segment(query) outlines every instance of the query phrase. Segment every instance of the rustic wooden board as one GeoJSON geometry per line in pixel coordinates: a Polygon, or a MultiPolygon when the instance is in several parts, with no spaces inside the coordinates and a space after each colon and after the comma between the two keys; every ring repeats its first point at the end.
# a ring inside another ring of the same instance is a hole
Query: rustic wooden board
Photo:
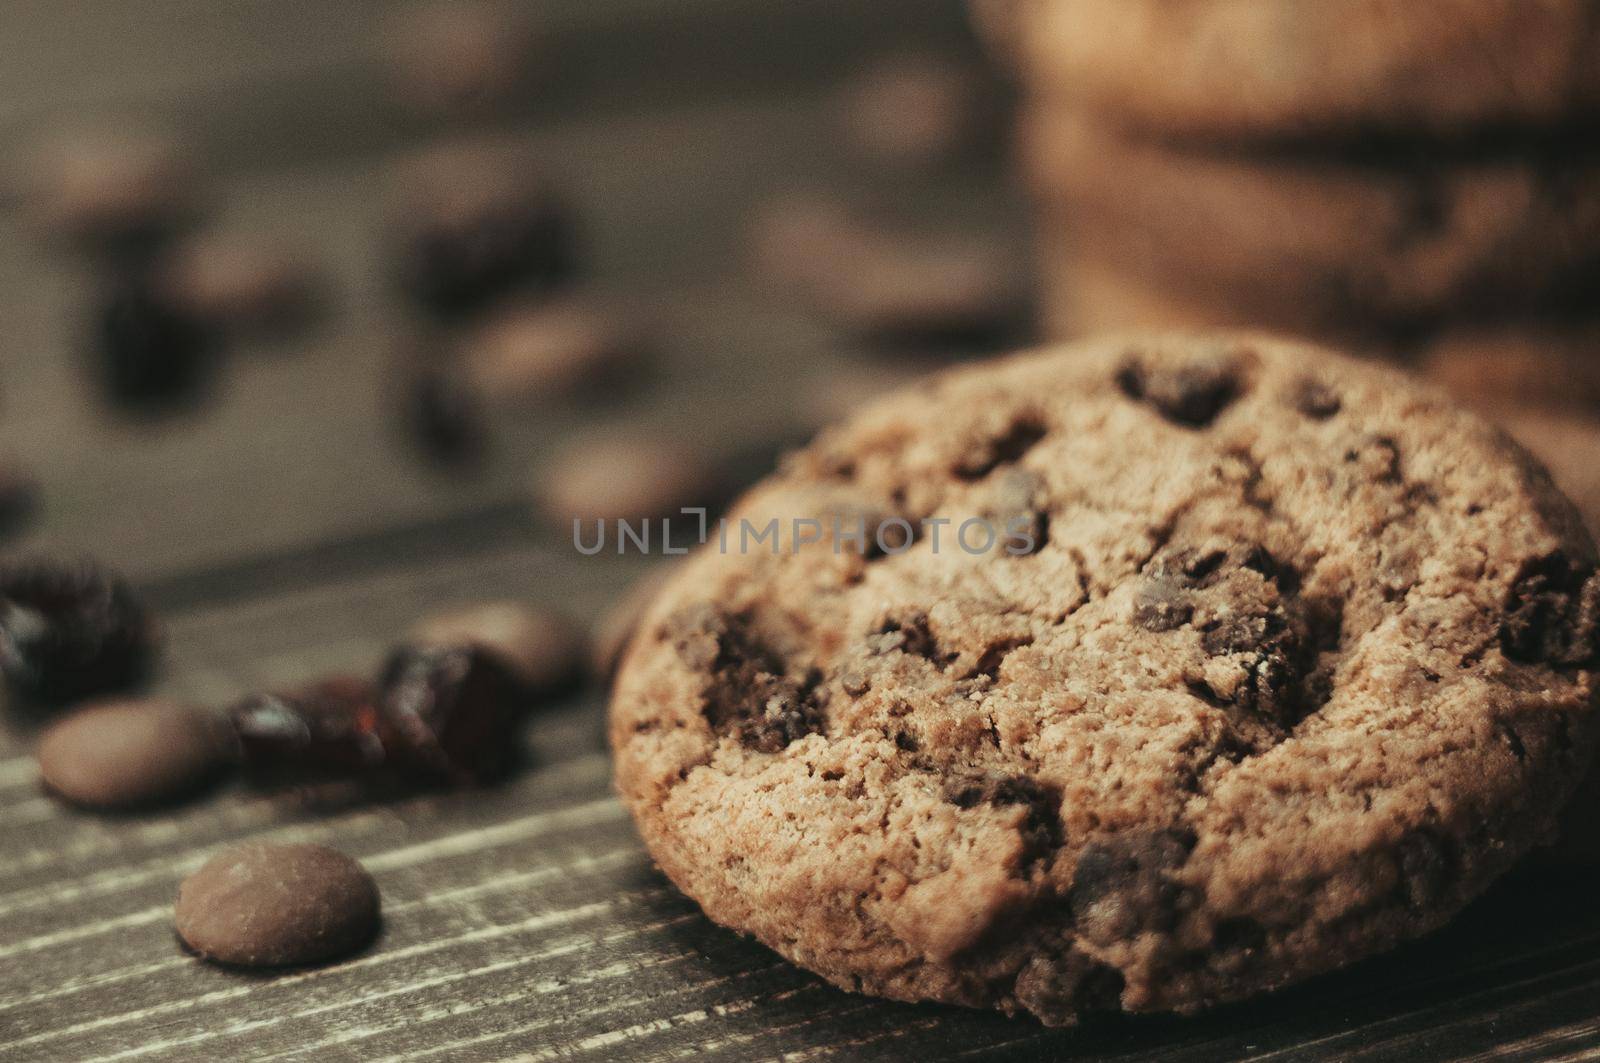
{"type": "MultiPolygon", "coordinates": [[[[882,180],[839,157],[829,109],[832,80],[861,56],[907,36],[962,51],[959,4],[638,0],[549,4],[577,58],[564,88],[495,127],[538,148],[583,208],[595,286],[633,298],[660,321],[661,354],[647,384],[600,407],[531,410],[498,420],[494,455],[475,477],[440,475],[416,463],[394,435],[385,393],[391,346],[409,331],[389,294],[377,249],[384,174],[431,131],[397,117],[377,93],[372,55],[350,47],[388,3],[219,5],[181,0],[17,1],[0,8],[0,147],[13,148],[59,115],[129,99],[190,129],[217,171],[222,227],[301,237],[327,264],[337,295],[329,320],[297,341],[235,352],[214,402],[189,417],[153,426],[110,421],[87,397],[75,357],[82,306],[94,283],[79,266],[30,239],[14,204],[0,206],[0,451],[18,455],[44,478],[45,510],[19,548],[91,552],[129,573],[168,626],[161,688],[208,705],[333,671],[367,671],[421,612],[486,595],[526,597],[590,619],[648,565],[642,558],[583,558],[526,511],[525,480],[551,446],[577,429],[640,416],[732,449],[808,427],[797,400],[805,385],[863,358],[856,345],[745,276],[738,242],[743,209],[768,192],[813,180],[921,204],[944,223],[1015,232],[1016,204],[991,168],[974,167],[914,188],[882,180]]],[[[598,691],[590,689],[530,721],[523,771],[493,790],[369,802],[330,793],[317,803],[230,786],[178,809],[121,818],[70,812],[39,793],[30,752],[36,725],[15,712],[0,717],[0,1060],[291,1058],[862,1059],[1571,1058],[1600,1052],[1600,913],[1592,877],[1523,872],[1430,941],[1271,999],[1190,1020],[1125,1021],[1070,1032],[954,1009],[889,1004],[841,993],[706,920],[651,868],[609,786],[598,691]],[[382,937],[363,955],[325,969],[252,976],[199,964],[177,948],[169,919],[177,881],[222,845],[260,837],[325,840],[361,858],[378,878],[387,912],[382,937]]]]}

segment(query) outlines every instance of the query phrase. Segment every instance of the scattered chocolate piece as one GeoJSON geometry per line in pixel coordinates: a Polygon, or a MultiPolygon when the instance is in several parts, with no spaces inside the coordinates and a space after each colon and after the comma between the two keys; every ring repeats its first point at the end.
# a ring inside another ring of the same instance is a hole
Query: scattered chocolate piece
{"type": "Polygon", "coordinates": [[[523,12],[503,2],[459,1],[418,3],[402,13],[392,28],[387,50],[391,81],[397,97],[410,108],[425,115],[456,115],[482,113],[514,99],[535,80],[539,38],[523,12]]]}
{"type": "Polygon", "coordinates": [[[654,596],[666,582],[670,566],[663,566],[637,579],[611,607],[607,609],[596,626],[591,640],[590,669],[595,676],[607,680],[613,675],[642,620],[645,612],[654,596]]]}
{"type": "Polygon", "coordinates": [[[463,372],[482,393],[494,402],[560,398],[607,383],[640,352],[643,342],[632,325],[613,311],[589,300],[565,300],[551,303],[519,303],[494,314],[464,342],[460,353],[463,372]]]}
{"type": "Polygon", "coordinates": [[[525,692],[513,673],[501,664],[498,656],[475,645],[403,647],[390,658],[381,683],[382,711],[398,735],[397,753],[407,767],[455,784],[474,784],[488,781],[503,773],[514,749],[508,732],[524,707],[525,692]]]}
{"type": "Polygon", "coordinates": [[[181,883],[175,909],[176,930],[184,943],[204,960],[258,968],[326,962],[353,953],[372,939],[380,923],[380,900],[375,882],[356,860],[329,847],[311,844],[252,844],[232,848],[214,857],[181,883]]]}
{"type": "MultiPolygon", "coordinates": [[[[623,430],[609,437],[580,440],[555,456],[537,483],[536,494],[545,513],[565,528],[573,519],[583,522],[629,520],[676,516],[680,508],[704,503],[715,494],[717,478],[708,460],[693,448],[673,438],[623,430]]],[[[616,542],[608,540],[608,546],[615,550],[616,542]]]]}
{"type": "Polygon", "coordinates": [[[846,261],[850,268],[836,271],[820,293],[824,304],[848,329],[876,341],[894,343],[991,342],[1019,332],[1026,319],[1026,300],[1021,275],[1013,261],[1001,249],[968,242],[922,240],[884,236],[872,244],[869,250],[846,261]]]}
{"type": "Polygon", "coordinates": [[[400,738],[380,709],[378,694],[372,684],[352,677],[334,677],[295,691],[252,695],[235,705],[228,713],[245,769],[254,781],[266,783],[304,782],[373,774],[388,767],[400,738]]]}
{"type": "Polygon", "coordinates": [[[408,436],[427,458],[442,464],[459,466],[472,463],[481,457],[487,446],[487,426],[481,397],[458,367],[452,364],[418,364],[410,367],[402,398],[404,421],[408,436]]]}
{"type": "Polygon", "coordinates": [[[260,330],[278,328],[303,320],[313,308],[315,286],[314,269],[295,253],[272,245],[202,238],[188,242],[172,254],[161,269],[161,284],[174,301],[202,320],[224,328],[260,330]]]}
{"type": "Polygon", "coordinates": [[[751,256],[757,268],[777,285],[813,289],[824,283],[837,265],[861,252],[860,226],[844,203],[835,196],[813,193],[788,193],[766,201],[758,208],[749,225],[751,256]]]}
{"type": "Polygon", "coordinates": [[[96,351],[99,383],[110,400],[125,406],[148,409],[170,405],[192,397],[204,381],[211,362],[211,337],[203,322],[158,285],[143,277],[123,283],[106,298],[99,315],[96,351]]]}
{"type": "Polygon", "coordinates": [[[147,670],[159,639],[154,624],[123,582],[88,563],[63,564],[29,560],[0,568],[0,668],[15,690],[36,701],[57,703],[124,688],[138,681],[147,670]]]}
{"type": "Polygon", "coordinates": [[[38,224],[50,235],[116,249],[138,250],[161,239],[188,219],[196,210],[198,195],[194,169],[185,152],[175,141],[161,134],[106,130],[83,130],[42,146],[34,162],[32,178],[38,224]]]}
{"type": "Polygon", "coordinates": [[[569,279],[575,271],[574,233],[571,215],[552,190],[532,175],[527,164],[487,150],[464,149],[426,158],[411,171],[409,186],[395,217],[398,277],[403,290],[424,309],[446,318],[473,312],[518,290],[547,290],[569,279]]]}
{"type": "Polygon", "coordinates": [[[412,629],[408,643],[422,648],[443,648],[466,645],[475,646],[494,656],[530,694],[543,695],[562,689],[577,677],[585,652],[583,636],[568,620],[554,613],[508,601],[489,601],[434,614],[412,629]]]}
{"type": "Polygon", "coordinates": [[[49,790],[74,804],[90,808],[113,809],[150,805],[182,797],[216,778],[232,759],[231,745],[219,721],[191,707],[162,698],[109,701],[83,708],[51,726],[41,738],[37,754],[42,780],[49,790]]]}
{"type": "Polygon", "coordinates": [[[980,84],[972,71],[939,55],[911,53],[883,57],[847,82],[840,102],[846,140],[862,155],[898,167],[926,167],[949,160],[971,145],[980,123],[980,84]]]}

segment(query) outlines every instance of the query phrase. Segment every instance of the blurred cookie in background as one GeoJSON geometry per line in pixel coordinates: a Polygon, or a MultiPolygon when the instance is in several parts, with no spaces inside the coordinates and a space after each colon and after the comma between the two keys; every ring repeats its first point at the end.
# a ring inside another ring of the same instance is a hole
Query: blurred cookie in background
{"type": "Polygon", "coordinates": [[[1067,97],[1113,116],[1119,123],[1158,134],[1230,140],[1352,135],[1375,130],[1455,134],[1485,126],[1558,124],[1600,102],[1600,24],[1591,0],[1252,0],[975,0],[979,26],[1042,95],[1067,97]]]}
{"type": "Polygon", "coordinates": [[[1377,159],[1333,153],[1242,154],[1204,147],[1176,147],[1122,135],[1103,121],[1077,110],[1035,108],[1023,121],[1020,140],[1042,224],[1065,226],[1076,255],[1149,280],[1176,298],[1219,303],[1218,294],[1261,315],[1261,324],[1304,325],[1313,330],[1363,322],[1403,325],[1450,315],[1477,317],[1528,313],[1588,283],[1600,258],[1600,153],[1570,144],[1530,144],[1506,154],[1442,157],[1419,149],[1377,159]]]}
{"type": "Polygon", "coordinates": [[[1465,401],[1485,410],[1526,418],[1528,407],[1543,407],[1577,417],[1600,418],[1600,322],[1568,322],[1560,320],[1445,333],[1427,345],[1419,359],[1419,370],[1465,401]]]}

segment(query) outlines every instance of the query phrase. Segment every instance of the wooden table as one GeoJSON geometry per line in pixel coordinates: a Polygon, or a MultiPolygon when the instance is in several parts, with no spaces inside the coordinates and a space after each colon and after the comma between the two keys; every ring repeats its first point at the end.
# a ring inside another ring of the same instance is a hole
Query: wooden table
{"type": "MultiPolygon", "coordinates": [[[[563,58],[546,94],[488,122],[485,130],[531,145],[582,208],[590,284],[630,300],[658,324],[660,355],[647,383],[599,406],[530,409],[496,419],[492,455],[475,475],[445,474],[416,461],[396,432],[390,392],[393,351],[414,329],[391,295],[380,250],[382,185],[394,161],[448,131],[404,114],[387,99],[370,41],[391,5],[369,1],[214,4],[206,0],[12,0],[0,12],[0,143],[14,159],[42,128],[112,107],[167,119],[187,131],[214,172],[217,229],[295,239],[321,259],[333,284],[331,313],[309,334],[231,351],[211,402],[189,415],[157,423],[119,421],[95,403],[80,368],[80,338],[96,280],[82,264],[32,238],[19,199],[0,197],[0,448],[42,477],[45,506],[16,551],[89,552],[128,574],[168,626],[161,688],[208,705],[333,671],[367,671],[421,612],[484,596],[519,596],[591,618],[649,564],[641,558],[583,558],[524,505],[528,476],[572,432],[640,418],[729,449],[809,430],[805,388],[871,356],[747,274],[739,240],[746,209],[771,192],[812,182],[913,204],[943,225],[1018,234],[1018,206],[992,164],[902,183],[842,157],[834,130],[833,86],[857,62],[894,44],[972,53],[955,3],[719,0],[545,3],[563,58]]],[[[526,768],[496,789],[374,802],[331,799],[320,804],[233,787],[163,813],[111,818],[69,811],[39,793],[30,751],[35,725],[13,711],[0,726],[0,1060],[307,1058],[755,1059],[1142,1058],[1562,1058],[1600,1051],[1600,913],[1592,877],[1522,872],[1432,940],[1268,1000],[1190,1020],[1128,1020],[1070,1032],[963,1010],[888,1004],[841,993],[704,919],[653,870],[610,790],[598,690],[544,711],[526,730],[526,768]],[[361,858],[379,880],[387,910],[383,935],[364,955],[328,968],[257,976],[208,967],[179,952],[170,925],[176,882],[223,844],[257,838],[324,840],[361,858]]]]}

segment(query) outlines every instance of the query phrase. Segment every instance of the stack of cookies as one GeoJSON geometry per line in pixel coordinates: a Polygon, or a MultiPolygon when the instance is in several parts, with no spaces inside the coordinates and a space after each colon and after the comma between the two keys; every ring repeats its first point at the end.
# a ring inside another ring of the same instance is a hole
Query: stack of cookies
{"type": "Polygon", "coordinates": [[[1026,91],[1018,144],[1038,213],[1049,329],[1059,336],[1134,326],[1253,325],[1329,339],[1357,349],[1416,360],[1471,401],[1490,401],[1509,424],[1525,417],[1526,402],[1593,416],[1600,396],[1582,384],[1600,360],[1600,0],[976,0],[979,23],[1021,75],[1026,91]]]}
{"type": "Polygon", "coordinates": [[[1064,332],[1127,324],[1247,323],[1315,333],[1396,341],[1475,322],[1545,317],[1581,304],[1600,261],[1600,141],[1584,123],[1600,101],[1600,4],[1592,0],[1327,0],[1035,0],[1006,8],[1009,47],[1030,89],[1020,137],[1052,271],[1054,327],[1064,332]]]}

